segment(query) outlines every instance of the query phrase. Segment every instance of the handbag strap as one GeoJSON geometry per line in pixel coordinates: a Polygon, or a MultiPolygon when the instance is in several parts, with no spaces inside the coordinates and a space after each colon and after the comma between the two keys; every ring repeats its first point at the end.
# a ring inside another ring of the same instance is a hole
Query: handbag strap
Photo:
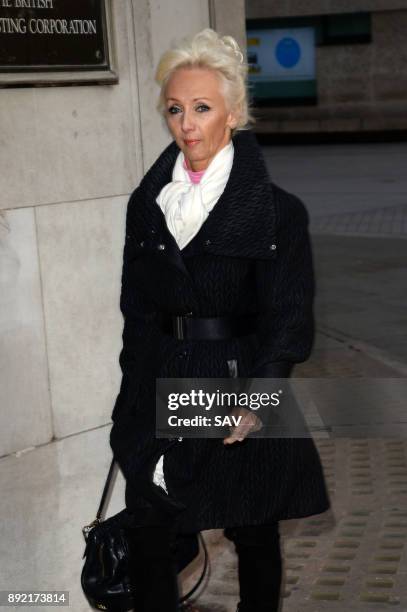
{"type": "Polygon", "coordinates": [[[115,460],[113,456],[110,466],[107,478],[104,487],[102,494],[101,499],[98,510],[96,516],[96,520],[100,521],[104,507],[112,478],[113,472],[114,470],[115,460]]]}
{"type": "Polygon", "coordinates": [[[204,552],[204,565],[200,576],[196,583],[188,593],[179,598],[179,603],[181,604],[188,600],[195,591],[196,591],[203,581],[208,569],[209,557],[206,545],[203,537],[201,533],[199,533],[198,536],[203,548],[204,552]]]}

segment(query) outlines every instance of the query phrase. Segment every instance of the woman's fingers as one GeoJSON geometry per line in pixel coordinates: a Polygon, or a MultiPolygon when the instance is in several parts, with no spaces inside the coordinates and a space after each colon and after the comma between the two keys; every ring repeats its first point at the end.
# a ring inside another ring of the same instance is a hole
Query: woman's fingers
{"type": "Polygon", "coordinates": [[[262,423],[260,419],[252,412],[244,408],[240,408],[242,409],[232,411],[233,416],[241,416],[241,419],[238,425],[234,427],[230,427],[231,433],[229,437],[224,438],[224,443],[229,444],[233,443],[237,441],[241,441],[252,431],[257,431],[262,428],[262,423]]]}

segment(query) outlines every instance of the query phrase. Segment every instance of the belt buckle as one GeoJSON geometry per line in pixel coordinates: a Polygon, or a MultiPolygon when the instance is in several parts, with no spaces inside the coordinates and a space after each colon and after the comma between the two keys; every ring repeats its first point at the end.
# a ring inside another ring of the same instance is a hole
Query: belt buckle
{"type": "Polygon", "coordinates": [[[189,312],[183,315],[175,315],[173,319],[173,329],[175,336],[179,339],[186,339],[186,319],[191,316],[192,316],[193,312],[189,312]]]}
{"type": "Polygon", "coordinates": [[[184,316],[182,315],[175,315],[173,319],[173,325],[174,335],[175,335],[177,339],[184,339],[185,337],[185,323],[184,316]]]}

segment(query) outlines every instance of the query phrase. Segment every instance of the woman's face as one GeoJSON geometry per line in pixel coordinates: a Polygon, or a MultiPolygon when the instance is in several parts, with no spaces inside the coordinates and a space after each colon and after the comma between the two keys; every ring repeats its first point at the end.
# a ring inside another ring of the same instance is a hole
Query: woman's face
{"type": "Polygon", "coordinates": [[[177,69],[170,77],[164,92],[167,125],[175,141],[186,157],[193,171],[205,170],[218,151],[229,143],[231,136],[231,128],[236,127],[237,119],[235,113],[228,109],[222,90],[221,78],[215,71],[204,68],[187,67],[177,69]]]}

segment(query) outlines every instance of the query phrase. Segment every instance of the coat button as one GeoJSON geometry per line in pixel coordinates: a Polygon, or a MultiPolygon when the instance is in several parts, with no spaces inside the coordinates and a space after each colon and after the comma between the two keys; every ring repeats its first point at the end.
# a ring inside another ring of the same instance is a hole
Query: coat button
{"type": "Polygon", "coordinates": [[[271,244],[269,248],[272,250],[275,250],[277,248],[276,245],[277,244],[271,244]]]}
{"type": "Polygon", "coordinates": [[[182,437],[179,437],[178,440],[179,441],[181,442],[183,439],[182,437]]]}
{"type": "Polygon", "coordinates": [[[155,229],[151,229],[151,234],[155,234],[156,232],[156,230],[155,229]]]}
{"type": "Polygon", "coordinates": [[[209,246],[211,244],[211,240],[209,239],[208,239],[204,241],[204,246],[209,246]]]}
{"type": "Polygon", "coordinates": [[[142,241],[140,243],[140,247],[144,247],[145,243],[146,242],[142,241]]]}
{"type": "Polygon", "coordinates": [[[165,248],[165,244],[161,243],[157,245],[157,249],[162,250],[166,249],[165,248]]]}

